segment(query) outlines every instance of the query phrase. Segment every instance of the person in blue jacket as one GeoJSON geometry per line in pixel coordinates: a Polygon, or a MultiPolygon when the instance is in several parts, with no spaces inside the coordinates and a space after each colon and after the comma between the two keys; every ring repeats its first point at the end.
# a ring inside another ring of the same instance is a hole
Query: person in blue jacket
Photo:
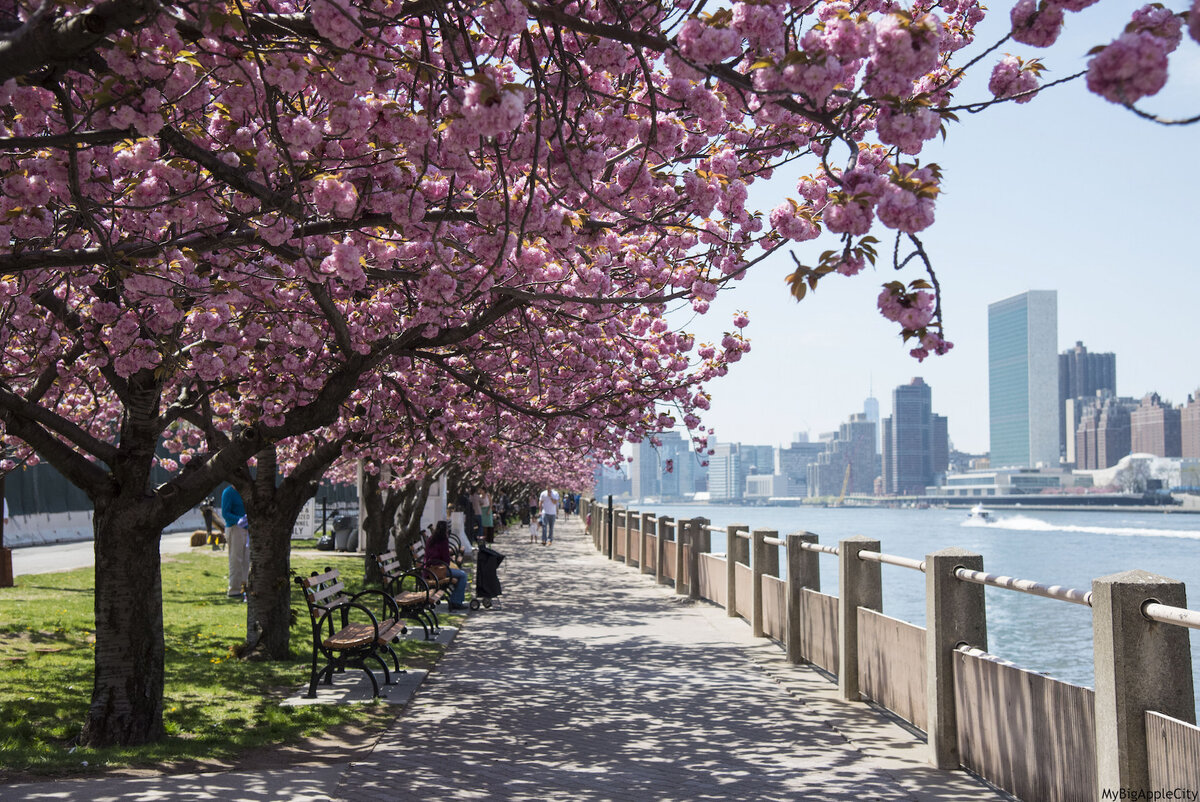
{"type": "Polygon", "coordinates": [[[249,577],[248,520],[243,500],[234,486],[230,483],[223,491],[221,497],[221,512],[225,525],[225,535],[227,543],[229,574],[227,594],[232,598],[244,598],[248,585],[249,577]]]}

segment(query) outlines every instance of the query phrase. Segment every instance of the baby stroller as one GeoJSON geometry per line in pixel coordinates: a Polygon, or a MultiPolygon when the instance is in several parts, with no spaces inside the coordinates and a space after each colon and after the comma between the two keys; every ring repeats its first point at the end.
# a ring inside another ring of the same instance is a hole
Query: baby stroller
{"type": "Polygon", "coordinates": [[[491,608],[493,598],[502,594],[501,585],[497,575],[497,569],[506,556],[484,545],[480,545],[476,552],[476,560],[475,575],[476,579],[474,597],[470,602],[470,608],[477,611],[481,605],[486,608],[491,608]]]}

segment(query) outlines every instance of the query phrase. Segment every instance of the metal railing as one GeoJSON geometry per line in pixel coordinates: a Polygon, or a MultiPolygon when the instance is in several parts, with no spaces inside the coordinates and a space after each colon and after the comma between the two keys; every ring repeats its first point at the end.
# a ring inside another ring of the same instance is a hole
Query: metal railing
{"type": "Polygon", "coordinates": [[[1028,580],[961,568],[957,568],[954,573],[958,579],[977,584],[1001,588],[1068,602],[1090,607],[1092,603],[1092,591],[1083,591],[1058,585],[1048,585],[1028,580]]]}
{"type": "Polygon", "coordinates": [[[1143,605],[1142,613],[1146,618],[1159,622],[1196,629],[1200,629],[1200,612],[1150,601],[1143,605]]]}
{"type": "Polygon", "coordinates": [[[860,560],[892,565],[911,569],[919,571],[923,573],[927,570],[925,561],[912,559],[884,553],[864,550],[859,552],[858,556],[860,560]]]}

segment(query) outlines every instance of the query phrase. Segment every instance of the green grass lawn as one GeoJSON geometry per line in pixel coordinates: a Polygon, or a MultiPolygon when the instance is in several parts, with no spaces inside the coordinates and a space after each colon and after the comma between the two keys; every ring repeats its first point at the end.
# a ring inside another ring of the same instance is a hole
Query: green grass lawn
{"type": "MultiPolygon", "coordinates": [[[[252,748],[292,741],[343,724],[382,727],[397,710],[381,703],[335,706],[280,707],[279,702],[307,683],[311,650],[311,623],[298,589],[293,594],[292,660],[281,662],[242,661],[232,655],[245,633],[245,605],[225,597],[227,554],[202,548],[163,559],[163,580],[166,663],[164,720],[167,736],[162,742],[139,747],[93,749],[74,746],[90,700],[94,649],[93,570],[89,568],[62,573],[16,577],[16,587],[0,589],[0,781],[14,776],[75,774],[127,766],[168,768],[200,761],[229,760],[252,748]]],[[[314,550],[293,552],[291,568],[302,576],[331,564],[338,567],[351,590],[362,587],[362,559],[338,558],[314,550]]],[[[400,648],[401,662],[426,667],[439,657],[444,647],[419,641],[405,641],[400,648]]]]}

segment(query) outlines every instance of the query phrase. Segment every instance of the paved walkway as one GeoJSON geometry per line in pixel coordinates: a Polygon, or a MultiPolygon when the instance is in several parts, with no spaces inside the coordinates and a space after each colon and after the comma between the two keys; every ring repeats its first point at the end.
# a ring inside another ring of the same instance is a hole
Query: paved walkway
{"type": "Polygon", "coordinates": [[[1001,798],[962,773],[937,772],[924,766],[924,744],[864,706],[838,703],[833,684],[813,670],[788,666],[778,645],[749,637],[749,626],[708,603],[688,603],[633,569],[606,561],[595,552],[576,518],[560,523],[560,538],[550,547],[503,541],[496,546],[506,553],[502,606],[472,614],[451,651],[418,692],[413,704],[377,745],[371,757],[344,772],[336,793],[341,799],[676,800],[933,800],[1001,798]]]}
{"type": "Polygon", "coordinates": [[[118,781],[102,779],[33,786],[0,786],[0,799],[179,800],[225,799],[452,800],[1005,800],[963,772],[940,772],[924,765],[925,746],[913,734],[867,706],[839,702],[834,684],[814,670],[787,664],[778,645],[751,637],[746,623],[707,603],[689,603],[635,570],[599,557],[575,518],[560,522],[558,541],[546,548],[507,534],[495,545],[508,556],[500,572],[505,592],[492,609],[472,612],[446,656],[367,758],[340,767],[118,781]]]}

